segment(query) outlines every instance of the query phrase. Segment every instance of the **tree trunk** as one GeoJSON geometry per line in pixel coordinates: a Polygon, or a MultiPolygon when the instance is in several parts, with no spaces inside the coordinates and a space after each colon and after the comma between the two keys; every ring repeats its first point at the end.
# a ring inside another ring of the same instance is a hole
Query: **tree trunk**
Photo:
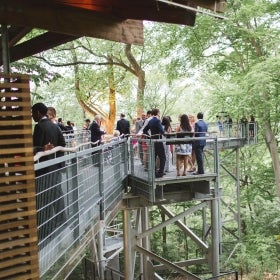
{"type": "MultiPolygon", "coordinates": [[[[71,42],[72,46],[71,51],[74,67],[74,71],[75,89],[75,94],[79,103],[81,106],[84,112],[86,112],[85,111],[94,116],[98,114],[101,115],[103,123],[103,127],[105,128],[106,132],[112,133],[113,127],[109,121],[108,115],[101,109],[93,104],[87,101],[85,101],[81,98],[80,89],[79,68],[79,64],[76,62],[78,61],[76,52],[74,46],[73,42],[71,42]]],[[[111,89],[110,87],[109,100],[110,100],[111,93],[111,89]]],[[[112,114],[115,116],[115,110],[112,114]]],[[[109,88],[110,86],[110,81],[109,83],[109,88]]],[[[110,110],[111,108],[111,103],[110,105],[110,110]]],[[[114,123],[114,118],[113,120],[113,125],[114,123]]]]}
{"type": "Polygon", "coordinates": [[[145,81],[145,72],[142,70],[141,69],[138,73],[138,81],[137,98],[137,116],[140,117],[141,117],[142,114],[144,109],[144,97],[145,81]]]}
{"type": "Polygon", "coordinates": [[[138,77],[137,99],[137,107],[136,112],[137,110],[137,116],[140,117],[143,112],[144,108],[144,91],[146,83],[145,78],[145,71],[143,71],[141,67],[136,60],[133,55],[131,51],[131,46],[130,44],[126,44],[125,48],[125,52],[126,56],[129,61],[131,65],[134,70],[135,75],[138,77]]]}
{"type": "Polygon", "coordinates": [[[269,122],[264,122],[264,138],[267,146],[269,150],[272,161],[275,177],[276,190],[276,194],[280,199],[280,162],[278,152],[278,147],[276,139],[274,134],[271,128],[271,126],[269,122]]]}
{"type": "Polygon", "coordinates": [[[108,68],[108,75],[109,95],[109,115],[107,123],[107,132],[112,134],[114,129],[114,125],[116,117],[116,100],[115,81],[114,75],[113,60],[110,58],[108,58],[108,63],[109,61],[108,68]]]}

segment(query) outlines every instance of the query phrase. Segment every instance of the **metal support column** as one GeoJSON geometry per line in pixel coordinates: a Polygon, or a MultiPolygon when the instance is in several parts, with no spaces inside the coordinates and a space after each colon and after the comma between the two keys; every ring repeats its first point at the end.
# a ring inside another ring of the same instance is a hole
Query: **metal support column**
{"type": "Polygon", "coordinates": [[[9,43],[8,34],[8,30],[7,25],[3,24],[1,24],[1,40],[2,54],[3,68],[3,72],[6,73],[10,73],[10,59],[9,50],[8,41],[9,43]]]}
{"type": "Polygon", "coordinates": [[[211,202],[211,218],[212,216],[211,223],[211,227],[212,245],[212,249],[211,247],[212,255],[211,262],[212,269],[212,273],[213,277],[218,276],[220,272],[219,263],[219,237],[220,233],[219,232],[219,224],[218,219],[219,221],[218,204],[218,197],[215,197],[211,202]]]}
{"type": "MultiPolygon", "coordinates": [[[[143,207],[141,213],[141,223],[142,231],[144,231],[148,230],[149,226],[149,217],[148,212],[149,214],[148,207],[143,207]]],[[[144,254],[142,254],[143,272],[143,279],[149,279],[148,276],[148,263],[149,257],[144,254]]],[[[149,251],[150,251],[150,249],[149,236],[145,236],[142,240],[142,247],[143,247],[149,251]]]]}
{"type": "MultiPolygon", "coordinates": [[[[219,159],[218,147],[217,143],[214,145],[215,168],[215,172],[217,175],[214,192],[214,198],[211,202],[211,225],[212,247],[212,264],[211,262],[212,270],[212,274],[214,277],[219,275],[220,271],[219,258],[220,251],[221,233],[221,227],[220,206],[220,193],[219,188],[220,190],[219,169],[219,164],[220,166],[219,159]]],[[[217,142],[217,139],[215,141],[217,142]]]]}
{"type": "Polygon", "coordinates": [[[98,156],[99,177],[99,193],[102,198],[100,202],[99,209],[100,207],[100,218],[98,235],[99,255],[99,263],[100,279],[103,280],[105,279],[105,261],[104,254],[105,234],[104,236],[105,230],[105,209],[104,188],[104,164],[103,166],[104,161],[104,157],[103,150],[101,150],[97,152],[99,153],[93,155],[93,157],[98,156]]]}
{"type": "Polygon", "coordinates": [[[240,167],[239,152],[239,148],[237,148],[236,151],[236,186],[237,204],[237,216],[238,232],[238,236],[240,242],[241,234],[241,226],[240,209],[240,167]]]}
{"type": "Polygon", "coordinates": [[[125,278],[127,280],[133,280],[133,266],[132,268],[133,263],[132,261],[133,257],[132,250],[132,233],[131,228],[130,211],[126,209],[124,209],[123,212],[123,218],[124,238],[124,245],[125,265],[125,272],[124,270],[125,278]]]}
{"type": "Polygon", "coordinates": [[[99,264],[98,266],[99,270],[99,274],[100,280],[105,280],[105,262],[106,260],[104,256],[104,234],[105,222],[101,220],[99,223],[99,228],[97,236],[98,240],[98,258],[99,264]]]}

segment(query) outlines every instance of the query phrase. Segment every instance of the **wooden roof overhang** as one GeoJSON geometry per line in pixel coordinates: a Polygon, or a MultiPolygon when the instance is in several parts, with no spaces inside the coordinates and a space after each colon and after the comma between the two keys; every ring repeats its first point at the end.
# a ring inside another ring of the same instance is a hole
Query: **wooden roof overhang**
{"type": "MultiPolygon", "coordinates": [[[[143,35],[143,20],[170,23],[193,26],[195,22],[196,11],[183,8],[190,7],[195,9],[200,6],[218,12],[223,12],[225,8],[225,0],[194,0],[190,1],[186,0],[167,1],[153,0],[48,0],[0,0],[0,24],[8,27],[8,34],[9,60],[12,62],[32,55],[54,47],[83,36],[93,37],[137,45],[142,45],[144,40],[143,35]],[[23,37],[30,32],[34,27],[48,31],[45,34],[34,37],[24,42],[19,42],[23,37]],[[175,4],[182,5],[184,7],[173,5],[175,4]]],[[[2,64],[2,49],[1,47],[0,64],[2,64]]]]}

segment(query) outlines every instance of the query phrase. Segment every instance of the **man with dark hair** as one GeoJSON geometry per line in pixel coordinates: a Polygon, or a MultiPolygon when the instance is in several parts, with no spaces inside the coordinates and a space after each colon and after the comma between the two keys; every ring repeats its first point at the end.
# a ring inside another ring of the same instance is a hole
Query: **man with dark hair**
{"type": "MultiPolygon", "coordinates": [[[[37,215],[39,231],[39,241],[43,241],[48,236],[56,229],[65,223],[66,221],[64,198],[60,183],[61,183],[61,172],[58,170],[61,168],[61,164],[55,164],[36,171],[36,190],[37,194],[36,198],[37,202],[37,215]]],[[[33,120],[37,123],[34,128],[33,136],[34,154],[40,151],[46,151],[58,146],[65,147],[65,140],[61,131],[57,124],[48,119],[47,115],[48,107],[42,103],[37,103],[32,106],[32,114],[33,120]]],[[[40,161],[45,161],[63,155],[63,153],[59,152],[58,153],[45,156],[40,159],[40,161]]]]}
{"type": "Polygon", "coordinates": [[[83,126],[83,130],[89,130],[90,124],[91,123],[90,119],[86,119],[85,122],[85,124],[83,126]]]}
{"type": "Polygon", "coordinates": [[[65,131],[66,130],[65,126],[63,122],[63,119],[62,118],[58,118],[58,122],[57,123],[61,130],[61,131],[65,131]]]}
{"type": "Polygon", "coordinates": [[[95,147],[100,145],[102,140],[102,137],[105,133],[106,132],[101,129],[101,117],[100,115],[96,115],[94,118],[94,119],[89,128],[89,129],[91,132],[91,137],[92,147],[95,147]]]}
{"type": "MultiPolygon", "coordinates": [[[[40,151],[44,151],[52,148],[58,146],[65,146],[65,140],[58,126],[50,121],[47,116],[48,107],[42,103],[37,103],[32,106],[32,114],[33,120],[37,123],[34,128],[33,136],[34,154],[40,151]]],[[[54,158],[56,155],[51,155],[46,159],[54,158]]]]}
{"type": "Polygon", "coordinates": [[[66,134],[73,134],[74,132],[73,126],[71,125],[71,121],[67,121],[67,125],[65,126],[65,130],[66,134]]]}
{"type": "MultiPolygon", "coordinates": [[[[206,144],[206,139],[200,139],[202,140],[198,140],[194,141],[193,146],[195,152],[197,164],[198,169],[197,172],[191,173],[194,175],[204,174],[203,155],[203,151],[206,144]]],[[[205,137],[208,129],[208,126],[203,119],[203,113],[199,112],[197,115],[197,120],[195,124],[195,137],[205,137]]]]}
{"type": "MultiPolygon", "coordinates": [[[[164,134],[164,130],[160,120],[160,113],[159,109],[156,108],[152,110],[152,117],[148,123],[143,130],[143,134],[148,134],[148,131],[150,131],[152,140],[153,139],[162,139],[162,135],[164,134]]],[[[159,171],[155,173],[155,178],[159,178],[163,177],[164,173],[164,169],[166,160],[165,150],[164,147],[163,142],[156,142],[154,143],[155,155],[155,163],[158,156],[160,162],[159,171]]]]}
{"type": "Polygon", "coordinates": [[[120,115],[120,120],[117,121],[116,131],[117,130],[121,131],[120,132],[120,135],[126,135],[130,134],[130,123],[126,118],[125,120],[125,115],[126,114],[122,113],[120,115]]]}

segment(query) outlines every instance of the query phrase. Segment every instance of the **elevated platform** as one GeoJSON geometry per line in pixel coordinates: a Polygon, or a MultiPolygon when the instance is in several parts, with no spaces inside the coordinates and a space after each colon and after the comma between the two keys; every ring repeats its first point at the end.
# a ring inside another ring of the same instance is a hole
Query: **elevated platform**
{"type": "MultiPolygon", "coordinates": [[[[179,143],[184,143],[187,141],[195,141],[195,138],[181,138],[176,133],[172,133],[164,140],[145,140],[148,147],[147,151],[148,155],[147,169],[141,162],[141,155],[137,155],[132,158],[132,168],[127,181],[131,193],[139,196],[145,200],[141,200],[140,205],[145,206],[151,205],[175,203],[197,199],[211,199],[211,188],[215,187],[216,181],[218,176],[218,172],[217,168],[218,164],[218,152],[225,149],[233,149],[242,147],[247,144],[250,139],[233,137],[229,138],[223,137],[219,138],[215,137],[205,137],[206,141],[205,151],[204,155],[205,159],[205,174],[201,175],[194,175],[191,173],[187,173],[187,176],[177,176],[176,167],[176,155],[174,147],[179,143]],[[154,158],[153,149],[153,143],[156,141],[166,141],[166,145],[172,149],[172,164],[170,167],[170,172],[166,173],[162,178],[155,178],[153,170],[155,170],[155,163],[152,159],[154,158]]],[[[139,145],[144,142],[140,140],[139,145]]]]}
{"type": "MultiPolygon", "coordinates": [[[[38,208],[31,213],[38,215],[38,223],[39,241],[35,240],[34,245],[38,251],[39,277],[43,278],[47,275],[53,275],[52,279],[59,279],[60,275],[67,275],[81,258],[86,247],[95,239],[97,251],[95,263],[103,262],[105,254],[108,260],[124,248],[127,253],[127,248],[134,238],[129,237],[132,233],[129,219],[133,212],[137,212],[135,224],[140,225],[137,219],[141,219],[145,222],[144,216],[148,214],[149,206],[158,206],[170,219],[169,223],[178,222],[180,227],[205,251],[209,249],[187,228],[179,223],[180,218],[200,209],[209,210],[215,202],[219,179],[219,160],[218,151],[225,149],[236,149],[247,144],[254,144],[255,140],[244,138],[225,138],[207,137],[207,144],[205,148],[205,175],[193,175],[189,173],[185,176],[177,176],[175,146],[178,141],[193,141],[197,139],[158,139],[154,140],[146,139],[137,139],[138,146],[136,151],[132,141],[123,139],[116,143],[108,143],[91,149],[87,137],[83,134],[75,134],[73,140],[65,150],[65,156],[48,161],[42,161],[35,156],[34,170],[36,171],[51,165],[64,163],[61,169],[35,178],[36,198],[34,192],[34,201],[44,194],[38,190],[47,184],[46,192],[50,192],[55,188],[60,195],[47,206],[56,211],[59,202],[63,210],[50,217],[44,206],[38,208]],[[161,178],[155,178],[154,170],[157,165],[154,155],[154,142],[165,141],[170,148],[171,158],[169,172],[161,178]],[[123,225],[127,227],[125,244],[120,235],[116,237],[109,233],[106,239],[107,228],[121,210],[123,214],[123,225]],[[167,209],[167,205],[190,201],[192,206],[177,217],[167,209]],[[146,160],[145,165],[142,164],[139,146],[142,142],[146,144],[146,160]],[[52,185],[54,180],[58,175],[60,184],[52,185]],[[72,143],[80,144],[72,149],[72,143]],[[59,214],[64,213],[64,218],[59,214]]],[[[14,151],[10,150],[11,155],[5,159],[8,164],[5,168],[3,186],[8,193],[11,187],[16,191],[11,198],[11,205],[16,208],[17,215],[22,215],[18,211],[18,203],[22,203],[21,199],[14,205],[14,197],[24,185],[17,183],[23,180],[24,173],[15,177],[11,176],[17,167],[12,166],[9,162],[18,162],[19,158],[14,159],[14,151]],[[8,178],[16,182],[15,184],[5,184],[8,178]]],[[[8,229],[2,236],[10,235],[10,219],[2,225],[8,229]]],[[[16,244],[12,246],[3,239],[2,246],[11,247],[11,251],[19,249],[16,244]]],[[[150,234],[149,230],[140,234],[142,238],[150,234]]],[[[127,256],[127,265],[131,266],[131,259],[127,256]]],[[[213,217],[212,224],[216,224],[217,218],[213,217]]],[[[151,231],[156,230],[166,224],[164,223],[151,231]]],[[[176,270],[169,261],[170,268],[176,270]]],[[[36,222],[35,217],[31,221],[36,222]]],[[[154,259],[159,261],[155,255],[154,259]]],[[[214,248],[218,248],[217,244],[214,248]]]]}
{"type": "Polygon", "coordinates": [[[128,177],[128,185],[131,186],[131,193],[140,196],[145,199],[141,202],[141,206],[149,206],[159,204],[164,204],[175,203],[197,199],[211,199],[211,182],[214,183],[218,175],[213,173],[211,174],[195,175],[179,176],[181,177],[176,176],[175,170],[165,175],[163,178],[155,179],[152,185],[145,179],[130,175],[128,177]]]}

